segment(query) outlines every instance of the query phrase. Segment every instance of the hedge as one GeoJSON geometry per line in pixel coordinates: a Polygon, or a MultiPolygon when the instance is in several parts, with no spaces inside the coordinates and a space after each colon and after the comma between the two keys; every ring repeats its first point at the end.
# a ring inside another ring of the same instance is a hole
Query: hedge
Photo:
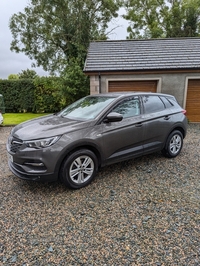
{"type": "Polygon", "coordinates": [[[39,77],[35,79],[4,80],[0,80],[0,94],[3,94],[6,110],[6,112],[14,112],[12,113],[21,112],[55,112],[60,110],[64,107],[65,103],[62,96],[61,92],[62,82],[61,78],[49,77],[39,77]]]}
{"type": "Polygon", "coordinates": [[[0,94],[2,94],[4,98],[5,108],[6,106],[6,112],[22,112],[24,111],[31,112],[33,111],[34,101],[34,93],[35,87],[32,80],[0,80],[0,94]]]}

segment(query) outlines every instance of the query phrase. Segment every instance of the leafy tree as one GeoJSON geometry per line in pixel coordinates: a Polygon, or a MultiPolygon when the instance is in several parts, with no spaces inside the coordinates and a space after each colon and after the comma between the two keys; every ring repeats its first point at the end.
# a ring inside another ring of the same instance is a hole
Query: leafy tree
{"type": "Polygon", "coordinates": [[[200,16],[200,1],[194,0],[191,2],[189,2],[185,4],[185,16],[186,18],[184,24],[184,36],[196,37],[199,36],[200,30],[200,26],[199,22],[200,16]]]}
{"type": "Polygon", "coordinates": [[[42,66],[44,70],[48,71],[51,73],[63,71],[72,58],[82,58],[78,61],[83,63],[90,40],[99,39],[106,39],[106,31],[108,23],[114,17],[118,16],[117,12],[119,8],[121,0],[84,0],[78,0],[74,1],[70,0],[30,0],[30,4],[25,8],[23,13],[21,12],[12,16],[9,25],[13,39],[11,46],[12,51],[25,53],[30,59],[34,59],[36,63],[32,66],[42,66]]]}
{"type": "Polygon", "coordinates": [[[131,22],[127,30],[129,34],[128,38],[154,38],[177,37],[194,37],[200,35],[200,26],[199,22],[200,14],[200,0],[124,0],[125,8],[127,12],[123,17],[131,22]]]}
{"type": "Polygon", "coordinates": [[[166,27],[166,37],[196,37],[198,36],[200,32],[199,23],[200,14],[200,10],[198,2],[200,3],[200,1],[198,0],[186,1],[178,0],[174,0],[172,3],[171,7],[172,8],[168,10],[168,13],[164,20],[166,27]]]}
{"type": "Polygon", "coordinates": [[[16,74],[11,74],[8,76],[8,80],[15,80],[19,79],[19,76],[16,74]]]}
{"type": "Polygon", "coordinates": [[[64,97],[65,101],[65,105],[67,105],[79,99],[80,98],[85,96],[89,94],[89,87],[90,89],[89,79],[83,72],[81,67],[80,66],[80,62],[76,59],[72,59],[69,63],[63,76],[62,75],[63,80],[63,84],[61,92],[64,97]]]}
{"type": "Polygon", "coordinates": [[[22,70],[19,74],[18,72],[19,79],[33,79],[37,77],[38,76],[36,72],[37,71],[26,69],[28,70],[22,70]]]}
{"type": "Polygon", "coordinates": [[[59,77],[37,77],[33,80],[34,86],[35,84],[34,97],[34,111],[37,112],[56,112],[61,110],[65,105],[65,103],[61,94],[61,90],[63,82],[61,78],[59,77]]]}
{"type": "Polygon", "coordinates": [[[165,0],[156,1],[158,0],[124,0],[125,8],[127,12],[127,14],[123,16],[126,19],[130,21],[129,27],[127,29],[128,34],[129,32],[129,37],[130,39],[135,38],[149,37],[153,38],[157,38],[161,35],[163,30],[161,25],[160,22],[161,18],[160,9],[164,7],[165,6],[164,1],[165,0]]]}

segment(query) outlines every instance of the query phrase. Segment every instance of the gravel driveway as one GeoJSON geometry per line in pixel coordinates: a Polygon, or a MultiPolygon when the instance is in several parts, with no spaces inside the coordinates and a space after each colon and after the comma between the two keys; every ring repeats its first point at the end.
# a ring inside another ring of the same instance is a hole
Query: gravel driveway
{"type": "Polygon", "coordinates": [[[46,184],[22,181],[13,175],[8,169],[5,143],[11,128],[0,127],[0,184],[1,188],[0,199],[0,265],[34,266],[67,265],[117,265],[182,265],[189,266],[200,265],[200,184],[199,180],[200,166],[200,124],[190,124],[181,154],[176,159],[166,159],[159,153],[117,164],[101,169],[96,178],[89,186],[80,190],[69,190],[59,183],[46,184]]]}

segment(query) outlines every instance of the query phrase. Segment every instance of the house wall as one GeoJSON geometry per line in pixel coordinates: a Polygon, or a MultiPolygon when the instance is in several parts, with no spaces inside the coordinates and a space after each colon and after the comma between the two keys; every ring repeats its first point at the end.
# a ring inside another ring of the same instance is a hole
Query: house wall
{"type": "Polygon", "coordinates": [[[99,76],[90,76],[90,94],[98,94],[99,92],[99,76]]]}
{"type": "Polygon", "coordinates": [[[123,75],[124,74],[116,75],[101,75],[100,80],[98,75],[94,76],[90,76],[90,93],[92,94],[96,94],[100,92],[99,87],[100,84],[101,92],[102,93],[108,92],[108,84],[109,80],[145,80],[143,79],[149,80],[151,79],[159,81],[157,83],[157,92],[167,93],[170,94],[174,95],[181,106],[184,107],[185,101],[186,101],[185,97],[187,97],[186,90],[186,85],[187,81],[190,77],[194,78],[195,77],[200,78],[200,74],[198,73],[176,73],[162,74],[158,74],[154,73],[156,74],[145,74],[123,75]]]}

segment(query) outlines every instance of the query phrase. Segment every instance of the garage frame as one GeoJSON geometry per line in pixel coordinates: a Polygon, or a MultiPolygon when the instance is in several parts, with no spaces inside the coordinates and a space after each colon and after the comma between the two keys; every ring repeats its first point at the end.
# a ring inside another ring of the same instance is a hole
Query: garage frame
{"type": "Polygon", "coordinates": [[[194,79],[192,80],[196,79],[200,79],[200,76],[189,76],[187,77],[186,78],[185,83],[184,96],[183,107],[185,110],[186,106],[187,100],[188,86],[189,80],[194,79]]]}

